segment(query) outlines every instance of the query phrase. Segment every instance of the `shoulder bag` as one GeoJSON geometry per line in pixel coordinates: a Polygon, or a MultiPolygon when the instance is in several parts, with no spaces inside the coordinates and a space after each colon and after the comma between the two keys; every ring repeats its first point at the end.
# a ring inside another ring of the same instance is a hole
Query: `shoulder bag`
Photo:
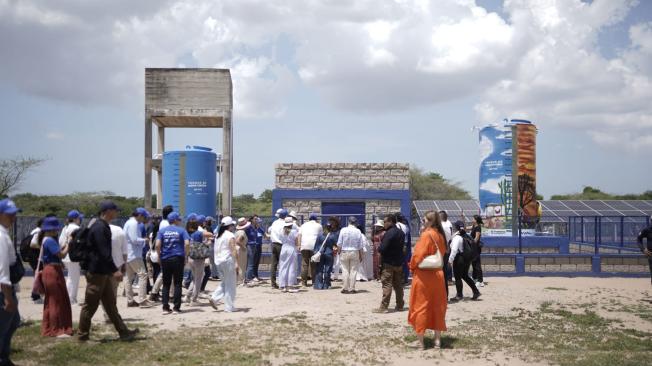
{"type": "MultiPolygon", "coordinates": [[[[419,263],[418,267],[419,269],[432,270],[441,269],[443,266],[443,260],[436,242],[435,243],[436,253],[432,255],[427,256],[419,263]]],[[[434,239],[433,237],[433,241],[435,241],[434,239]]]]}
{"type": "Polygon", "coordinates": [[[328,233],[326,237],[322,243],[319,251],[314,254],[311,258],[311,262],[318,263],[320,262],[321,256],[324,250],[324,246],[327,240],[330,235],[330,233],[328,233]]]}

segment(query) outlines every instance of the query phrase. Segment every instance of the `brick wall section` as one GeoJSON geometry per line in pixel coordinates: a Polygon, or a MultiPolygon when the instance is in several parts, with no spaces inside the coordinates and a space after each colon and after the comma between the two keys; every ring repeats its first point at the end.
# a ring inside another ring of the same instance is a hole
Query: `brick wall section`
{"type": "Polygon", "coordinates": [[[409,164],[395,163],[282,163],[276,165],[276,189],[318,189],[341,190],[357,189],[376,190],[409,190],[409,164]]]}

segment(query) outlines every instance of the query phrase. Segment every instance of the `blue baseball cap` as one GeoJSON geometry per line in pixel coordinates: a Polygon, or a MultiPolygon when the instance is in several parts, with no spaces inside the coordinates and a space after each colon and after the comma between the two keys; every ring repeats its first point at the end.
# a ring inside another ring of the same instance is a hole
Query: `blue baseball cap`
{"type": "Polygon", "coordinates": [[[453,222],[453,227],[457,230],[461,230],[465,229],[465,225],[463,221],[459,220],[454,223],[453,222]]]}
{"type": "Polygon", "coordinates": [[[278,216],[282,219],[286,218],[288,214],[288,211],[285,209],[280,209],[278,212],[278,216]]]}
{"type": "Polygon", "coordinates": [[[17,207],[13,201],[9,199],[2,199],[4,200],[0,200],[0,214],[5,214],[12,215],[22,211],[21,209],[17,207]]]}
{"type": "Polygon", "coordinates": [[[110,210],[115,210],[120,211],[120,209],[114,202],[110,201],[104,201],[100,203],[100,212],[104,212],[110,210]]]}
{"type": "Polygon", "coordinates": [[[206,220],[206,216],[201,214],[197,216],[197,219],[198,223],[203,224],[206,220]]]}
{"type": "Polygon", "coordinates": [[[84,217],[83,213],[82,215],[78,210],[72,210],[68,212],[67,217],[69,219],[83,219],[84,217]]]}
{"type": "Polygon", "coordinates": [[[172,223],[173,222],[181,220],[181,218],[178,212],[170,212],[172,213],[168,214],[168,219],[167,217],[168,222],[172,223]]]}
{"type": "Polygon", "coordinates": [[[187,221],[197,221],[198,215],[195,213],[192,213],[188,214],[186,218],[187,218],[187,221]]]}
{"type": "Polygon", "coordinates": [[[62,226],[58,219],[55,217],[47,217],[43,220],[43,224],[41,225],[41,229],[43,232],[50,231],[56,231],[60,230],[62,226]]]}
{"type": "Polygon", "coordinates": [[[309,220],[316,220],[318,219],[318,215],[315,213],[311,212],[309,215],[309,220]]]}
{"type": "Polygon", "coordinates": [[[148,218],[150,216],[148,211],[145,208],[141,207],[137,207],[135,211],[138,215],[144,216],[142,217],[148,218]]]}

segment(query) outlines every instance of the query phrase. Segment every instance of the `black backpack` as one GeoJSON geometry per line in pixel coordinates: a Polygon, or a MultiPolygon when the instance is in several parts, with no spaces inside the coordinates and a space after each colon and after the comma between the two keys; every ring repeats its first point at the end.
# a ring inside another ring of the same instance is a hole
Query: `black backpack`
{"type": "Polygon", "coordinates": [[[88,244],[88,236],[90,229],[90,224],[82,228],[77,229],[71,233],[71,238],[68,244],[69,248],[69,257],[72,262],[84,262],[87,258],[89,249],[88,244]]]}
{"type": "Polygon", "coordinates": [[[30,247],[34,234],[31,234],[22,239],[20,243],[19,250],[20,255],[24,261],[30,263],[34,262],[35,264],[38,259],[39,250],[30,247]]]}
{"type": "Polygon", "coordinates": [[[466,234],[461,236],[463,240],[463,251],[462,255],[465,261],[465,262],[469,263],[473,261],[477,258],[478,254],[477,246],[476,245],[469,235],[466,234]]]}

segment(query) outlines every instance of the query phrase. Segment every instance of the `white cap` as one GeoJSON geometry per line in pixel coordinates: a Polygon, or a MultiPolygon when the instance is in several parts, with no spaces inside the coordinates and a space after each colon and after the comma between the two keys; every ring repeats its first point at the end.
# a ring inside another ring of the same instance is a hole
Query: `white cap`
{"type": "Polygon", "coordinates": [[[284,227],[293,226],[294,224],[294,222],[291,217],[286,217],[284,221],[285,223],[284,222],[284,227]]]}
{"type": "Polygon", "coordinates": [[[377,220],[377,221],[374,226],[383,227],[384,227],[384,224],[382,220],[377,220]]]}
{"type": "Polygon", "coordinates": [[[297,219],[297,215],[296,211],[290,211],[289,216],[295,219],[297,219]]]}
{"type": "Polygon", "coordinates": [[[229,216],[225,216],[221,221],[221,225],[223,226],[227,226],[234,225],[235,223],[235,221],[229,216]]]}

